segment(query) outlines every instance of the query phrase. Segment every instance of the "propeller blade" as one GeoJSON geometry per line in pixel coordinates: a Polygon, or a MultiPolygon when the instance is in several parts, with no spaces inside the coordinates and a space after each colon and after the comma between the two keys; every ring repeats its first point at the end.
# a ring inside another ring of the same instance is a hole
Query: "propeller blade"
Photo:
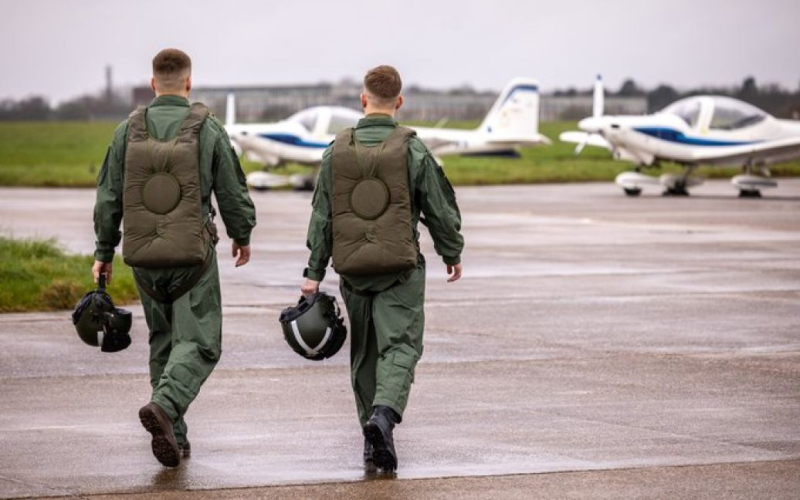
{"type": "Polygon", "coordinates": [[[587,134],[585,139],[581,142],[577,144],[574,151],[574,155],[577,156],[581,153],[587,144],[589,139],[589,136],[592,134],[587,134]]]}
{"type": "Polygon", "coordinates": [[[602,78],[602,76],[598,74],[595,82],[593,94],[593,117],[599,117],[603,116],[604,110],[604,88],[602,78]]]}

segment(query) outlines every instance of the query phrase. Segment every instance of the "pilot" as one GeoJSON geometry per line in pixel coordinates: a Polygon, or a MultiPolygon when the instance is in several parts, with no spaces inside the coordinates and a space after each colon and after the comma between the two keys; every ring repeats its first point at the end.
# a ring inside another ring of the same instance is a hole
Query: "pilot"
{"type": "Polygon", "coordinates": [[[190,57],[178,49],[164,49],[154,57],[151,84],[156,96],[147,107],[140,107],[118,126],[99,175],[94,218],[96,245],[93,273],[96,282],[102,273],[111,281],[114,252],[121,239],[120,222],[124,226],[123,258],[132,267],[149,331],[151,401],[139,411],[140,422],[150,434],[153,453],[161,464],[173,468],[191,454],[184,415],[220,358],[222,316],[219,277],[215,247],[217,240],[211,196],[214,192],[227,233],[232,240],[232,253],[237,267],[247,264],[250,258],[250,234],[256,223],[254,206],[247,191],[244,175],[223,126],[202,103],[190,104],[188,99],[192,86],[190,57]]]}
{"type": "Polygon", "coordinates": [[[442,257],[452,283],[462,275],[461,255],[464,243],[460,233],[461,219],[454,192],[441,167],[411,129],[398,125],[393,116],[403,103],[401,77],[392,66],[377,66],[366,74],[360,99],[366,115],[355,127],[342,130],[325,152],[312,204],[313,208],[308,230],[307,245],[311,252],[301,291],[306,296],[317,292],[331,257],[334,270],[340,275],[340,290],[345,302],[351,324],[351,379],[359,419],[364,435],[364,462],[368,471],[378,469],[388,473],[397,469],[397,457],[393,442],[393,427],[401,422],[407,403],[416,365],[423,351],[424,303],[426,263],[419,249],[418,223],[423,222],[431,234],[436,252],[442,257]]]}

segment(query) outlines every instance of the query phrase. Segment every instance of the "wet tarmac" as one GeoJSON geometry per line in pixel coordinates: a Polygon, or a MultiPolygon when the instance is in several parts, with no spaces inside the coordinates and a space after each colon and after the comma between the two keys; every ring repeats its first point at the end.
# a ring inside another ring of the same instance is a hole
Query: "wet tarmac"
{"type": "MultiPolygon", "coordinates": [[[[709,182],[688,198],[626,197],[606,183],[458,189],[467,243],[464,279],[450,285],[427,237],[422,244],[429,261],[426,343],[404,422],[395,433],[401,467],[394,481],[367,481],[360,462],[362,443],[349,384],[346,349],[332,360],[316,363],[300,359],[284,344],[277,321],[279,310],[296,300],[307,253],[303,248],[311,195],[291,192],[253,193],[260,221],[253,240],[254,262],[234,270],[225,239],[220,246],[225,319],[223,359],[187,415],[194,456],[175,471],[164,470],[153,458],[136,412],[148,399],[146,327],[139,306],[134,306],[134,345],[114,356],[92,350],[75,339],[67,313],[0,314],[0,498],[135,493],[131,498],[321,498],[796,498],[800,487],[800,179],[783,181],[762,199],[738,199],[728,182],[709,182]]],[[[0,189],[0,231],[17,236],[57,237],[70,251],[92,252],[92,190],[0,189]]],[[[323,288],[336,291],[334,274],[323,288]]]]}

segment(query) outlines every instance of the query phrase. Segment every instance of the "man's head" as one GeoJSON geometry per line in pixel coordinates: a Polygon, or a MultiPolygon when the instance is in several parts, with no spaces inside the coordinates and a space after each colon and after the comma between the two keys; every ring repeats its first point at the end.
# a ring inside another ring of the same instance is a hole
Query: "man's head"
{"type": "Polygon", "coordinates": [[[403,103],[403,98],[401,94],[402,86],[402,81],[398,72],[394,67],[386,65],[380,65],[368,71],[364,78],[364,88],[361,97],[361,102],[366,114],[377,113],[384,113],[393,116],[397,109],[401,107],[403,103]]]}
{"type": "Polygon", "coordinates": [[[151,86],[157,95],[168,94],[188,97],[191,89],[191,60],[187,54],[179,49],[169,48],[161,51],[155,56],[152,62],[153,72],[153,76],[151,80],[151,86]]]}

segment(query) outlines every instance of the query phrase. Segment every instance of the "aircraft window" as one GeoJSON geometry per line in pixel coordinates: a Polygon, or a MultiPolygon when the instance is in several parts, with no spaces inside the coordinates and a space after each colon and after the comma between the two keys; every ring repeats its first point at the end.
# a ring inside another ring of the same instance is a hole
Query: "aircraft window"
{"type": "Polygon", "coordinates": [[[766,115],[763,111],[749,104],[731,98],[719,97],[715,97],[714,100],[715,107],[713,117],[710,126],[711,129],[725,130],[733,130],[742,128],[753,125],[760,122],[765,119],[766,115]]]}
{"type": "Polygon", "coordinates": [[[342,130],[349,127],[353,127],[357,124],[359,117],[357,116],[347,115],[333,112],[328,128],[327,133],[331,135],[338,134],[342,130]]]}
{"type": "Polygon", "coordinates": [[[318,113],[314,110],[303,110],[290,117],[289,120],[300,123],[304,128],[310,132],[313,132],[318,118],[318,113]]]}
{"type": "Polygon", "coordinates": [[[662,111],[664,113],[676,115],[685,121],[690,127],[694,127],[697,123],[701,109],[701,103],[698,99],[690,98],[678,101],[669,106],[662,111]]]}

